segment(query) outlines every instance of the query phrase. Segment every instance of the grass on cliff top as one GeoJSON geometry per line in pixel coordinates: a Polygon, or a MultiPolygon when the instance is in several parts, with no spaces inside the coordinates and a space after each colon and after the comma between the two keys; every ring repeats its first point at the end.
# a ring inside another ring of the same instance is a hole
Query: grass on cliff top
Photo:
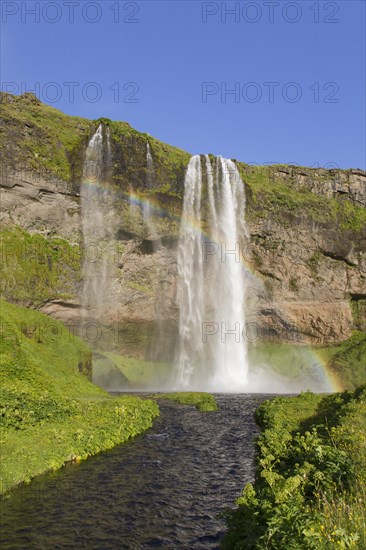
{"type": "Polygon", "coordinates": [[[28,482],[34,477],[46,471],[59,468],[73,456],[78,460],[111,448],[150,427],[154,417],[158,415],[158,405],[153,401],[130,397],[113,398],[100,388],[92,384],[88,379],[91,367],[91,352],[83,342],[69,333],[62,324],[34,311],[0,301],[1,326],[0,341],[1,356],[0,360],[1,374],[0,387],[1,405],[0,410],[1,450],[0,492],[4,493],[21,482],[28,482]]]}
{"type": "MultiPolygon", "coordinates": [[[[110,126],[113,144],[122,144],[126,165],[121,166],[129,179],[136,173],[141,187],[144,187],[146,176],[146,147],[148,141],[151,147],[158,185],[152,192],[178,197],[182,196],[176,184],[177,174],[180,180],[191,155],[176,147],[171,146],[133,128],[126,122],[100,118],[94,121],[79,117],[68,115],[40,101],[32,94],[28,93],[18,96],[1,92],[0,97],[2,123],[4,127],[0,135],[0,148],[4,161],[4,165],[13,168],[33,171],[41,176],[54,176],[67,182],[76,181],[80,182],[82,177],[84,152],[91,135],[100,123],[110,126]]],[[[128,182],[124,181],[123,188],[128,189],[128,182]]]]}
{"type": "Polygon", "coordinates": [[[7,130],[0,142],[0,150],[11,167],[11,162],[16,162],[19,170],[19,164],[24,169],[29,168],[40,174],[50,174],[67,181],[72,179],[73,164],[77,163],[77,158],[93,127],[93,122],[84,118],[67,115],[60,111],[39,101],[33,94],[26,94],[18,96],[2,93],[0,98],[1,104],[1,118],[7,130]],[[11,156],[7,155],[7,134],[11,139],[11,156]]]}
{"type": "MultiPolygon", "coordinates": [[[[148,195],[156,195],[161,207],[178,216],[180,212],[185,170],[191,155],[185,151],[162,142],[146,133],[139,132],[125,122],[101,118],[94,121],[67,115],[51,106],[41,103],[34,95],[29,93],[18,96],[0,93],[2,118],[4,127],[0,135],[0,149],[6,166],[27,169],[43,174],[56,177],[69,182],[81,182],[84,152],[91,134],[101,122],[110,127],[114,154],[114,182],[125,191],[129,192],[131,183],[135,191],[148,191],[148,195]],[[152,189],[146,190],[146,148],[149,142],[154,163],[155,181],[152,189]]],[[[366,224],[366,210],[346,200],[324,197],[310,192],[308,188],[281,181],[272,182],[270,166],[248,166],[238,161],[239,171],[252,193],[248,201],[250,216],[257,217],[273,216],[284,222],[287,214],[298,217],[305,216],[319,223],[337,223],[340,229],[361,230],[366,224]]]]}
{"type": "Polygon", "coordinates": [[[170,400],[176,402],[180,404],[189,405],[194,405],[199,411],[204,412],[209,412],[218,410],[219,408],[215,400],[215,397],[211,394],[203,392],[176,392],[174,393],[159,393],[152,396],[158,399],[165,399],[170,400]]]}
{"type": "Polygon", "coordinates": [[[254,484],[247,484],[241,497],[237,500],[238,508],[234,510],[227,510],[226,515],[229,529],[222,546],[224,550],[254,549],[281,550],[285,548],[311,550],[355,549],[362,550],[366,547],[366,514],[364,505],[366,493],[366,385],[351,393],[336,394],[325,396],[306,393],[294,398],[278,397],[261,405],[257,411],[256,419],[263,431],[257,441],[256,476],[254,484]]]}
{"type": "Polygon", "coordinates": [[[325,197],[311,192],[308,187],[292,184],[288,182],[279,180],[273,181],[272,174],[270,166],[251,166],[250,169],[240,161],[237,165],[242,178],[251,191],[251,195],[248,200],[249,214],[255,218],[267,218],[271,215],[274,219],[283,220],[287,213],[298,218],[306,217],[320,224],[335,223],[339,229],[359,231],[366,227],[366,208],[358,206],[346,199],[325,197]]]}
{"type": "Polygon", "coordinates": [[[19,227],[0,228],[0,256],[1,260],[0,269],[0,291],[3,298],[25,305],[32,304],[36,306],[47,300],[58,298],[68,298],[73,296],[75,292],[75,286],[81,281],[81,259],[79,246],[71,246],[66,240],[56,237],[47,237],[37,234],[32,235],[19,227]]]}

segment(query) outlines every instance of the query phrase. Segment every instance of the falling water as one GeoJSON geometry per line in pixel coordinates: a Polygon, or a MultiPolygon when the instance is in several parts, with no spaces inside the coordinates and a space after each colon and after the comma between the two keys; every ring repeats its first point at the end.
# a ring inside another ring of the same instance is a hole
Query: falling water
{"type": "Polygon", "coordinates": [[[181,231],[178,252],[178,271],[179,275],[178,298],[180,308],[179,313],[179,349],[177,386],[181,388],[187,388],[200,381],[204,357],[202,339],[202,325],[204,304],[203,297],[203,259],[201,233],[199,229],[201,218],[201,201],[202,177],[200,156],[192,156],[189,163],[185,179],[185,188],[181,226],[181,231]]]}
{"type": "Polygon", "coordinates": [[[208,201],[208,223],[204,223],[202,214],[204,201],[202,199],[203,179],[200,156],[193,156],[189,163],[185,180],[185,188],[178,257],[178,268],[179,276],[178,299],[180,308],[178,365],[175,383],[178,388],[236,392],[245,390],[247,375],[247,351],[243,332],[245,325],[245,272],[240,261],[240,248],[245,238],[244,211],[245,205],[244,186],[234,162],[219,157],[213,167],[207,155],[205,160],[208,201]],[[210,237],[204,241],[202,235],[203,226],[209,233],[210,237]]]}
{"type": "MultiPolygon", "coordinates": [[[[149,200],[143,202],[142,211],[143,219],[147,229],[149,239],[154,242],[154,247],[157,247],[158,245],[159,236],[152,218],[152,214],[151,207],[149,200]]],[[[153,159],[151,153],[149,142],[147,142],[146,159],[146,191],[152,191],[154,184],[154,166],[153,159]]]]}
{"type": "Polygon", "coordinates": [[[149,142],[147,142],[146,163],[147,161],[146,184],[147,188],[150,189],[153,187],[153,182],[154,168],[153,159],[151,153],[149,142]]]}
{"type": "Polygon", "coordinates": [[[97,130],[91,139],[86,150],[81,191],[82,227],[84,250],[82,301],[84,316],[98,318],[103,315],[109,304],[108,295],[108,289],[110,281],[110,261],[108,247],[110,243],[110,232],[108,218],[111,212],[108,191],[101,186],[105,175],[104,164],[110,165],[110,143],[109,128],[105,131],[106,141],[104,145],[103,128],[100,124],[97,130]],[[104,154],[107,158],[104,163],[104,154]]]}

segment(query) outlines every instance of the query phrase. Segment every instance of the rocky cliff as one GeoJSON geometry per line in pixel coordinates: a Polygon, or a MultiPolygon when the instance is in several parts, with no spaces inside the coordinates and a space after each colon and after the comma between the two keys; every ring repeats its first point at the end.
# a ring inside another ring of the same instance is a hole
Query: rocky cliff
{"type": "MultiPolygon", "coordinates": [[[[18,97],[2,94],[1,107],[0,149],[2,158],[1,185],[1,210],[2,294],[7,300],[33,307],[80,328],[82,322],[80,298],[83,256],[81,226],[80,185],[87,142],[99,124],[109,128],[111,139],[111,156],[106,167],[101,199],[109,206],[108,222],[113,233],[113,283],[108,291],[113,305],[100,321],[109,343],[120,352],[166,359],[173,354],[178,312],[176,298],[177,248],[185,171],[190,155],[133,129],[126,123],[103,119],[92,121],[66,115],[41,103],[31,93],[18,97]],[[147,185],[146,147],[148,142],[154,165],[154,186],[147,185]],[[159,237],[144,223],[142,204],[150,203],[151,219],[159,237]]],[[[366,329],[362,322],[366,299],[366,173],[361,170],[318,169],[293,166],[252,166],[236,161],[245,185],[247,202],[246,219],[250,235],[250,241],[241,251],[249,282],[247,318],[257,337],[285,341],[320,343],[341,341],[348,338],[353,328],[366,329]]],[[[92,260],[98,259],[98,242],[92,260]]]]}

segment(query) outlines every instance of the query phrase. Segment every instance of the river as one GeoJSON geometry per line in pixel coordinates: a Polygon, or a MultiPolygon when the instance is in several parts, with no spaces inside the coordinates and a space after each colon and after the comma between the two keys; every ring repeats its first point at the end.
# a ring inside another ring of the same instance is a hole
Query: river
{"type": "Polygon", "coordinates": [[[246,482],[253,480],[253,438],[259,433],[253,417],[255,408],[267,397],[262,395],[216,395],[220,410],[215,412],[202,413],[194,408],[160,400],[161,416],[155,421],[152,429],[128,442],[76,465],[70,465],[57,472],[38,477],[30,484],[19,487],[8,500],[1,501],[1,549],[69,549],[80,548],[89,550],[162,548],[168,550],[199,550],[218,549],[225,530],[225,522],[219,515],[226,506],[232,507],[246,482]]]}

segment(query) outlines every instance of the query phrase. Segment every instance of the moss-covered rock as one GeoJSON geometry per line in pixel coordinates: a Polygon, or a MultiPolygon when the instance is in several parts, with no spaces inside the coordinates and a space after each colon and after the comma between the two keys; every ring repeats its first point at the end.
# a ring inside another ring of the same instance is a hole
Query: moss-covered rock
{"type": "Polygon", "coordinates": [[[28,305],[39,306],[46,301],[57,298],[73,298],[80,287],[82,274],[81,269],[81,254],[79,245],[72,245],[64,239],[55,236],[46,237],[40,234],[31,234],[19,227],[8,227],[0,228],[0,253],[1,257],[0,272],[0,289],[2,297],[22,305],[28,305]]]}

